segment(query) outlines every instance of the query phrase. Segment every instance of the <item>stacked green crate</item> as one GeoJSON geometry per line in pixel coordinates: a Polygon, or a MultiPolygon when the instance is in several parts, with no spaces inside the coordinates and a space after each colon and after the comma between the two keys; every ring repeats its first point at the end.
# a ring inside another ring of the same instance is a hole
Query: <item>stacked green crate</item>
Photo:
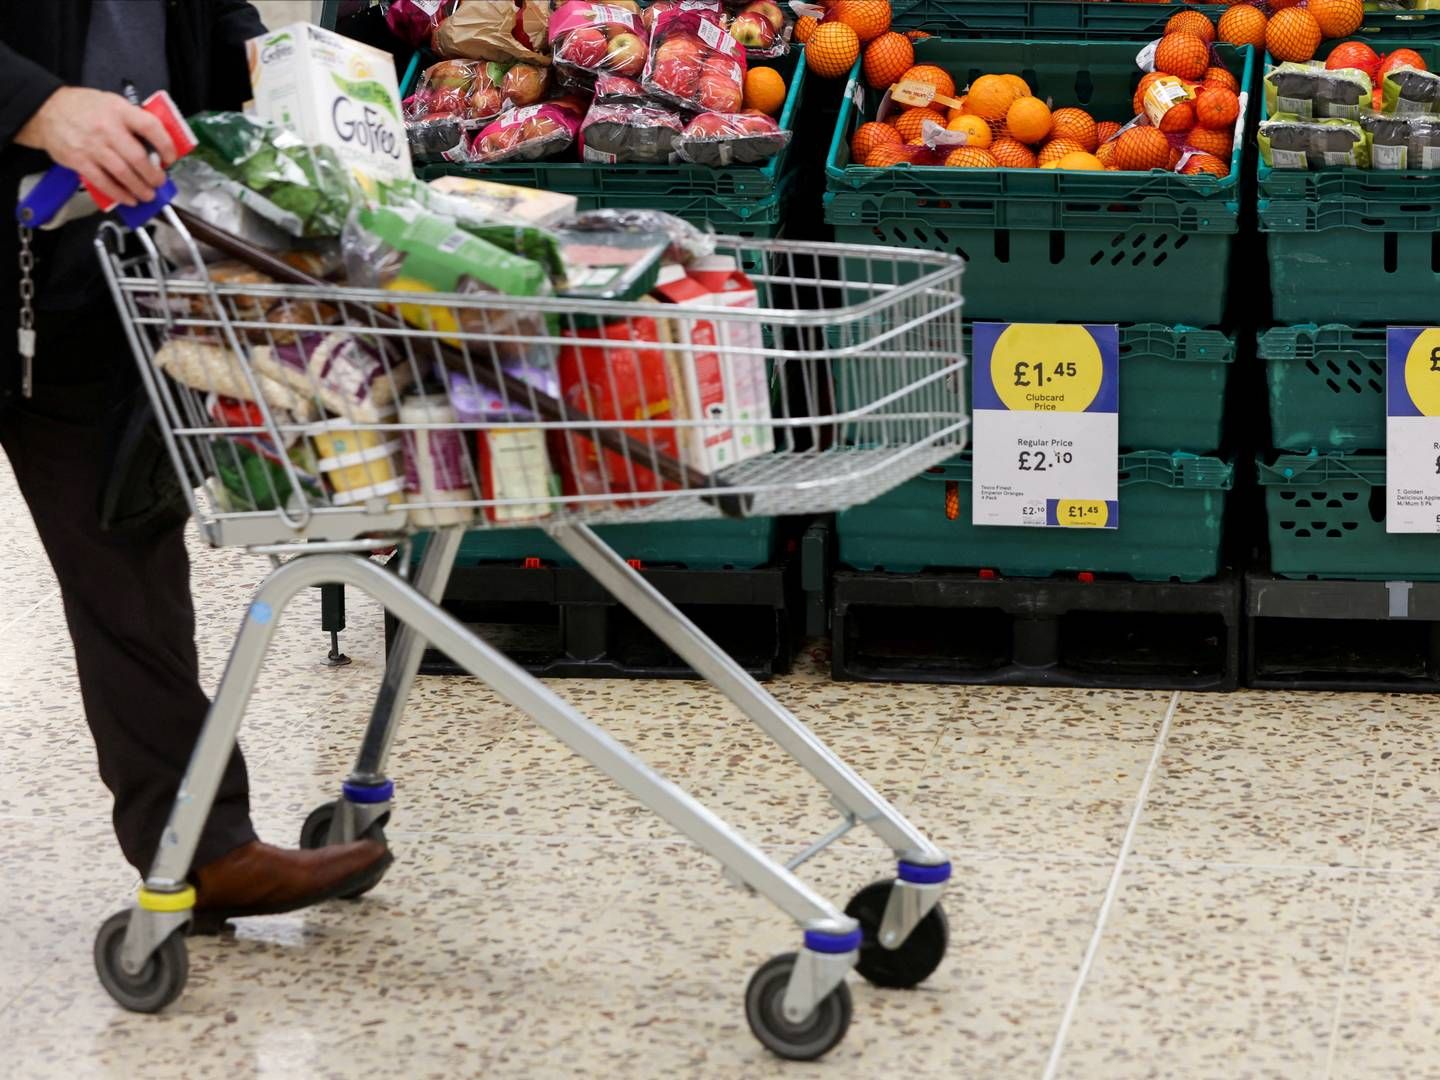
{"type": "Polygon", "coordinates": [[[864,506],[840,513],[837,520],[840,562],[855,569],[900,572],[956,568],[985,568],[1021,576],[1044,576],[1064,570],[1126,575],[1137,580],[1200,580],[1218,573],[1225,497],[1234,475],[1231,465],[1209,454],[1222,446],[1225,391],[1235,355],[1234,338],[1218,330],[1131,323],[1120,327],[1119,441],[1122,448],[1169,446],[1169,451],[1131,450],[1119,458],[1119,528],[1114,530],[1070,530],[971,525],[971,459],[964,454],[864,506]]]}
{"type": "Polygon", "coordinates": [[[1285,577],[1366,580],[1403,579],[1440,580],[1440,536],[1386,532],[1386,328],[1329,324],[1273,328],[1260,335],[1258,353],[1266,366],[1273,451],[1256,462],[1265,497],[1271,572],[1285,577]]]}
{"type": "MultiPolygon", "coordinates": [[[[827,215],[840,241],[932,248],[956,252],[968,260],[964,288],[967,318],[991,321],[1116,322],[1120,324],[1119,528],[1111,531],[972,526],[970,455],[963,455],[868,505],[838,515],[840,563],[857,569],[907,572],[981,567],[1023,577],[1088,570],[1143,580],[1201,580],[1219,573],[1224,509],[1234,467],[1213,455],[1223,444],[1225,391],[1235,354],[1234,337],[1218,328],[1225,316],[1230,252],[1239,228],[1243,140],[1237,140],[1229,178],[1189,177],[1168,173],[1087,173],[1008,169],[864,168],[850,161],[849,142],[858,125],[873,118],[881,96],[863,86],[857,68],[841,113],[827,167],[827,215]]],[[[1128,118],[1140,72],[1134,58],[1145,42],[920,41],[916,61],[945,67],[961,85],[984,73],[1014,72],[1055,106],[1079,104],[1099,119],[1128,118]]],[[[1255,81],[1253,50],[1220,47],[1218,57],[1248,89],[1255,81]]],[[[895,8],[903,26],[945,5],[924,0],[895,8]]],[[[999,2],[987,6],[996,16],[1011,16],[999,2]]],[[[1042,3],[1012,5],[1033,13],[1042,3]]]]}
{"type": "MultiPolygon", "coordinates": [[[[1154,321],[1206,326],[1224,321],[1231,253],[1239,228],[1243,139],[1236,139],[1229,177],[1185,176],[1167,172],[1081,172],[1035,169],[959,169],[903,165],[869,169],[850,161],[850,140],[858,126],[874,117],[882,95],[867,87],[856,64],[827,162],[826,217],[841,242],[930,248],[958,253],[968,261],[965,287],[967,310],[992,318],[1037,321],[1154,321]]],[[[982,73],[1014,72],[1027,80],[1037,96],[1061,105],[1080,104],[1098,119],[1129,120],[1140,71],[1134,58],[1144,43],[927,39],[916,43],[916,62],[942,66],[963,83],[982,73]]],[[[1249,90],[1255,83],[1255,54],[1250,47],[1216,46],[1216,58],[1249,90]]]]}
{"type": "MultiPolygon", "coordinates": [[[[1440,537],[1386,532],[1386,325],[1435,322],[1440,298],[1440,171],[1339,168],[1316,171],[1271,168],[1257,161],[1259,223],[1267,245],[1276,322],[1288,324],[1261,333],[1257,352],[1266,365],[1272,450],[1256,463],[1266,505],[1271,571],[1284,577],[1367,580],[1401,577],[1429,580],[1440,572],[1440,537]]],[[[1394,37],[1362,38],[1381,54],[1403,47],[1414,48],[1431,66],[1440,62],[1440,43],[1394,37]]]]}

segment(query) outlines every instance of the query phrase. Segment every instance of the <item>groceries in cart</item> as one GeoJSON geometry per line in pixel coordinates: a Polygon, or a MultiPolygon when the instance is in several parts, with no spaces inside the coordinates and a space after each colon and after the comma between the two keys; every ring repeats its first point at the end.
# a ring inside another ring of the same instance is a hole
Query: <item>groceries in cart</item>
{"type": "Polygon", "coordinates": [[[558,499],[582,498],[623,511],[677,486],[676,468],[707,477],[774,449],[765,340],[759,322],[715,317],[714,308],[755,309],[759,291],[731,254],[717,254],[714,238],[669,215],[646,210],[574,212],[573,198],[462,178],[359,185],[324,147],[307,147],[285,128],[228,113],[197,118],[207,155],[181,174],[181,204],[239,232],[208,239],[209,263],[197,268],[187,244],[170,237],[159,246],[176,265],[143,308],[161,330],[153,361],[223,433],[210,439],[203,471],[218,505],[260,512],[300,504],[402,508],[415,527],[540,521],[553,515],[558,499]],[[580,419],[563,429],[552,422],[561,408],[580,419]],[[331,283],[368,294],[335,294],[331,283]]]}
{"type": "Polygon", "coordinates": [[[772,66],[754,80],[746,80],[750,58],[761,64],[788,51],[789,22],[779,6],[766,0],[738,4],[695,0],[631,10],[635,5],[566,0],[544,18],[544,50],[495,46],[518,26],[497,30],[493,18],[462,2],[449,17],[437,8],[433,50],[441,59],[420,73],[402,104],[410,150],[416,160],[474,166],[556,161],[630,165],[666,165],[687,161],[714,167],[764,164],[788,146],[789,137],[772,118],[781,114],[790,91],[782,74],[772,66]],[[489,26],[482,48],[475,38],[457,37],[456,24],[468,26],[475,20],[489,26]]]}

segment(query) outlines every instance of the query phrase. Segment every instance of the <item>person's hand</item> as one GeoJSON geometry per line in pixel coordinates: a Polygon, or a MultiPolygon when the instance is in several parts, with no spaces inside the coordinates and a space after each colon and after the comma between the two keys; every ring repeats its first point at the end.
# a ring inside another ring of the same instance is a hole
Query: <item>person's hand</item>
{"type": "Polygon", "coordinates": [[[57,163],[73,169],[106,195],[129,207],[151,201],[164,179],[163,168],[152,161],[142,139],[158,153],[166,168],[176,159],[174,144],[160,121],[118,94],[77,87],[64,87],[54,92],[16,134],[16,143],[44,151],[57,163]]]}

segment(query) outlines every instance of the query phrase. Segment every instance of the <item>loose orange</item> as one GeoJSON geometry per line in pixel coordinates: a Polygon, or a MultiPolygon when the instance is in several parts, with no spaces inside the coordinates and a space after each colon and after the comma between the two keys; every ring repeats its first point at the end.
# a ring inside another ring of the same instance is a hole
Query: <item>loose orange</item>
{"type": "Polygon", "coordinates": [[[865,49],[862,68],[867,83],[874,89],[886,89],[898,81],[903,74],[914,65],[914,49],[909,40],[899,33],[887,32],[874,40],[865,49]]]}
{"type": "Polygon", "coordinates": [[[1006,127],[1010,135],[1022,142],[1029,144],[1039,143],[1050,135],[1053,121],[1051,111],[1044,101],[1030,96],[1017,99],[1010,106],[1006,114],[1006,127]]]}
{"type": "Polygon", "coordinates": [[[1070,153],[1087,153],[1086,148],[1073,140],[1065,138],[1055,138],[1048,142],[1040,151],[1038,158],[1039,164],[1043,166],[1049,163],[1058,161],[1070,153]]]}
{"type": "Polygon", "coordinates": [[[1015,88],[1018,97],[1027,97],[1032,96],[1032,91],[1028,83],[1020,76],[1013,74],[1002,74],[1000,77],[1015,88]]]}
{"type": "Polygon", "coordinates": [[[982,75],[971,84],[966,97],[966,111],[988,120],[999,120],[1004,118],[1017,96],[1014,86],[998,75],[982,75]]]}
{"type": "Polygon", "coordinates": [[[1237,4],[1228,8],[1218,22],[1218,37],[1220,41],[1235,45],[1251,45],[1258,49],[1265,46],[1267,22],[1265,14],[1256,6],[1249,4],[1237,4]]]}
{"type": "Polygon", "coordinates": [[[1204,13],[1192,10],[1184,10],[1173,15],[1165,26],[1165,33],[1185,32],[1190,33],[1208,42],[1213,42],[1215,38],[1215,27],[1204,13]]]}
{"type": "Polygon", "coordinates": [[[1054,137],[1068,139],[1077,143],[1085,152],[1092,152],[1098,144],[1097,126],[1093,117],[1083,109],[1075,108],[1062,108],[1054,111],[1052,118],[1052,133],[1054,137]]]}
{"type": "Polygon", "coordinates": [[[1200,79],[1209,66],[1210,53],[1208,41],[1188,32],[1167,33],[1161,40],[1155,52],[1154,63],[1155,70],[1182,78],[1194,80],[1200,79]]]}
{"type": "Polygon", "coordinates": [[[1136,126],[1120,134],[1115,142],[1114,163],[1122,171],[1145,171],[1168,168],[1171,148],[1168,139],[1157,128],[1146,126],[1136,126]]]}
{"type": "Polygon", "coordinates": [[[1364,22],[1364,11],[1362,0],[1309,0],[1306,9],[1317,22],[1324,37],[1330,39],[1347,37],[1358,32],[1364,22]]]}
{"type": "Polygon", "coordinates": [[[966,146],[955,149],[947,156],[945,164],[950,167],[973,168],[994,168],[997,164],[995,159],[987,150],[966,146]]]}
{"type": "Polygon", "coordinates": [[[1037,163],[1035,154],[1027,147],[1012,137],[1003,136],[994,139],[989,149],[999,166],[1006,168],[1035,168],[1037,163]]]}
{"type": "Polygon", "coordinates": [[[923,125],[926,120],[937,120],[935,113],[930,109],[922,107],[912,107],[907,109],[897,118],[893,122],[895,127],[903,139],[908,142],[921,136],[923,132],[923,125]]]}
{"type": "Polygon", "coordinates": [[[862,125],[856,132],[851,143],[852,161],[863,163],[873,150],[883,145],[902,145],[904,140],[898,131],[888,123],[870,122],[862,125]]]}
{"type": "Polygon", "coordinates": [[[744,84],[744,108],[748,110],[756,110],[771,116],[778,116],[784,107],[788,92],[784,78],[775,69],[764,67],[753,67],[748,70],[744,84]]]}
{"type": "Polygon", "coordinates": [[[992,143],[994,135],[988,122],[978,117],[967,115],[959,115],[950,120],[947,126],[949,131],[966,133],[967,139],[966,146],[983,149],[989,147],[992,143]]]}
{"type": "Polygon", "coordinates": [[[1058,160],[1057,168],[1070,171],[1103,171],[1105,166],[1096,156],[1090,153],[1081,151],[1068,153],[1058,160]]]}
{"type": "Polygon", "coordinates": [[[834,19],[853,28],[861,42],[870,42],[890,29],[892,16],[890,3],[886,0],[843,0],[831,10],[827,20],[834,19]]]}
{"type": "Polygon", "coordinates": [[[860,54],[860,41],[855,31],[845,23],[827,21],[818,27],[806,46],[805,53],[808,68],[819,76],[826,78],[838,78],[849,74],[860,54]]]}

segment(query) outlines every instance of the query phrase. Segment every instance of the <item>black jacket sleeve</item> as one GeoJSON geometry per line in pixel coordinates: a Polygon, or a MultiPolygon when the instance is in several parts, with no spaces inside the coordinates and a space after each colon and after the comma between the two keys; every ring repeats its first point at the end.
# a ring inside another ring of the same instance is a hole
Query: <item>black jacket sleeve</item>
{"type": "Polygon", "coordinates": [[[246,0],[210,0],[212,17],[211,56],[211,85],[206,106],[210,108],[236,110],[251,96],[250,81],[245,51],[245,42],[265,33],[266,29],[257,10],[246,0]]]}
{"type": "Polygon", "coordinates": [[[49,97],[65,84],[57,76],[0,42],[0,153],[9,148],[18,132],[49,97]]]}

